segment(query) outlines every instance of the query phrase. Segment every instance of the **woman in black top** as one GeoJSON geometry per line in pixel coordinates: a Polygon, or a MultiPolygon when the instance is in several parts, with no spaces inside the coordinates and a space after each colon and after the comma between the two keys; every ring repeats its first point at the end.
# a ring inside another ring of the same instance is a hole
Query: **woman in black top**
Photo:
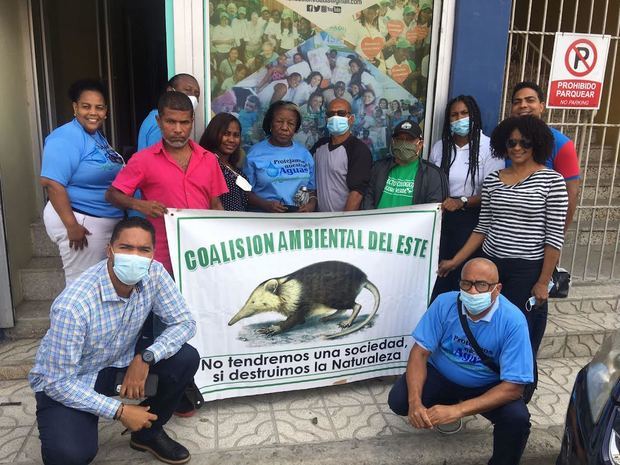
{"type": "Polygon", "coordinates": [[[238,168],[241,157],[241,126],[239,120],[230,113],[219,113],[210,121],[199,142],[202,147],[214,153],[217,157],[229,191],[220,197],[225,210],[230,211],[245,211],[247,206],[247,191],[241,187],[250,187],[238,168]]]}

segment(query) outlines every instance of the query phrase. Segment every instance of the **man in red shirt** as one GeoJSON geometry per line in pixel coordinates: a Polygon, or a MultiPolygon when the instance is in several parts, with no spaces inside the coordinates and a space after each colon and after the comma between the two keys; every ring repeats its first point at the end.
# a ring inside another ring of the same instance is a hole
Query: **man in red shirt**
{"type": "Polygon", "coordinates": [[[157,121],[162,133],[161,141],[133,155],[129,162],[118,174],[106,194],[106,199],[118,208],[135,210],[145,215],[152,223],[156,232],[156,246],[154,258],[163,264],[167,271],[172,275],[172,267],[170,259],[163,215],[167,212],[167,208],[213,209],[223,210],[219,196],[228,192],[224,178],[215,156],[190,139],[194,116],[191,100],[182,92],[165,92],[159,100],[157,121]],[[137,199],[132,197],[137,188],[142,191],[142,199],[137,199]]]}
{"type": "MultiPolygon", "coordinates": [[[[167,208],[224,209],[219,196],[229,191],[215,155],[200,146],[189,138],[193,126],[194,112],[192,103],[188,96],[181,92],[168,91],[159,100],[157,122],[162,134],[162,140],[134,154],[126,166],[119,172],[111,186],[106,193],[106,199],[118,208],[135,210],[143,214],[153,224],[156,236],[154,259],[161,262],[171,276],[173,274],[163,215],[167,212],[167,208]],[[142,193],[142,200],[132,197],[139,188],[142,193]]],[[[154,317],[149,317],[145,323],[140,343],[144,344],[149,340],[163,331],[165,327],[161,321],[154,317]]],[[[175,410],[175,414],[181,416],[191,416],[195,412],[193,404],[186,395],[175,410]]],[[[193,383],[187,389],[193,390],[193,383]]]]}

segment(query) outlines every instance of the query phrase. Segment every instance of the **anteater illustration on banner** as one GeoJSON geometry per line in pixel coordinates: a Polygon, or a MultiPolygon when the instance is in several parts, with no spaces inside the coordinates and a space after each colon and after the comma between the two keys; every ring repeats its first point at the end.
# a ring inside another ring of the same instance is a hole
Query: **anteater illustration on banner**
{"type": "Polygon", "coordinates": [[[378,289],[360,269],[348,263],[337,261],[323,261],[302,268],[288,275],[269,279],[259,284],[252,292],[241,310],[229,321],[228,326],[233,325],[243,319],[251,317],[260,313],[277,312],[287,318],[281,322],[262,327],[257,332],[271,336],[287,331],[297,325],[305,323],[308,316],[325,315],[319,320],[326,323],[351,310],[351,316],[338,324],[344,330],[322,336],[328,339],[337,338],[356,332],[371,322],[377,313],[380,303],[380,294],[378,289]],[[362,308],[356,300],[364,288],[373,295],[374,305],[370,314],[362,321],[354,324],[362,308]]]}

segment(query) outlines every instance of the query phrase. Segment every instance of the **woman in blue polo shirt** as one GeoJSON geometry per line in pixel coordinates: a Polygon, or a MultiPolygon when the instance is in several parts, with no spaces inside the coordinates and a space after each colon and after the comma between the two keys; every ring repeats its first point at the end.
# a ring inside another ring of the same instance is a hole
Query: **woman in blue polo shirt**
{"type": "Polygon", "coordinates": [[[48,235],[58,245],[63,264],[67,285],[77,278],[83,271],[106,257],[106,246],[109,242],[113,228],[123,215],[122,211],[114,207],[105,200],[104,194],[124,164],[123,158],[109,144],[100,130],[107,116],[105,89],[99,81],[81,80],[73,83],[69,90],[75,116],[73,120],[56,129],[45,139],[40,182],[47,192],[49,200],[44,210],[43,218],[48,235]]]}

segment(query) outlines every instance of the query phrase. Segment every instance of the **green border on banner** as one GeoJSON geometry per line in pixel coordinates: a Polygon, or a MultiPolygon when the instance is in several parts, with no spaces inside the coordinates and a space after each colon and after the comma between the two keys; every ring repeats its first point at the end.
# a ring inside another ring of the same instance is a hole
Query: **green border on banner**
{"type": "MultiPolygon", "coordinates": [[[[177,263],[179,271],[178,282],[180,292],[182,293],[182,276],[181,245],[180,224],[181,220],[193,220],[216,219],[233,219],[237,220],[256,219],[267,220],[272,219],[280,219],[277,214],[274,218],[267,216],[255,216],[231,217],[229,218],[221,216],[199,216],[187,218],[177,218],[177,246],[178,252],[177,259],[177,263]]],[[[432,292],[430,285],[431,280],[430,276],[430,272],[432,264],[435,226],[437,217],[437,209],[431,210],[413,210],[398,212],[392,212],[378,213],[374,215],[358,214],[346,215],[346,218],[365,216],[376,216],[398,214],[434,213],[433,224],[433,229],[431,239],[431,253],[429,259],[429,274],[427,290],[427,295],[429,300],[432,292]]],[[[331,216],[313,216],[314,219],[340,218],[341,217],[329,215],[331,216]]],[[[287,218],[287,220],[306,220],[306,218],[287,218]]]]}
{"type": "MultiPolygon", "coordinates": [[[[202,394],[208,394],[230,390],[250,389],[294,384],[311,382],[337,378],[341,377],[343,375],[336,375],[332,376],[327,376],[310,380],[306,379],[302,379],[294,381],[290,381],[279,383],[266,384],[255,386],[235,386],[212,390],[205,390],[204,387],[199,388],[202,394]]],[[[348,376],[370,373],[392,369],[397,369],[406,368],[407,364],[404,364],[380,368],[369,370],[361,371],[354,373],[349,373],[348,376]]],[[[242,382],[250,382],[252,381],[245,380],[242,382]]]]}
{"type": "Polygon", "coordinates": [[[437,210],[435,210],[434,213],[433,225],[433,229],[431,235],[431,248],[430,246],[431,254],[429,264],[428,282],[427,291],[427,308],[429,305],[432,292],[431,287],[431,269],[433,264],[432,260],[435,228],[437,220],[437,210]]]}
{"type": "MultiPolygon", "coordinates": [[[[286,352],[306,351],[319,349],[325,346],[317,346],[315,347],[307,347],[296,349],[284,349],[280,350],[264,351],[260,352],[261,355],[266,354],[272,354],[286,352]]],[[[388,336],[369,339],[364,340],[363,342],[366,343],[379,340],[408,337],[412,334],[401,334],[403,335],[388,336]]],[[[230,354],[214,355],[207,357],[201,357],[201,360],[205,358],[212,358],[233,356],[252,355],[257,355],[257,352],[251,352],[249,353],[242,353],[230,354]]],[[[355,345],[359,345],[359,342],[353,342],[349,343],[335,344],[329,346],[329,349],[336,347],[355,345]]]]}
{"type": "Polygon", "coordinates": [[[173,7],[174,0],[165,0],[165,17],[166,39],[167,71],[168,69],[168,79],[175,75],[175,61],[174,38],[174,5],[173,7]]]}
{"type": "MultiPolygon", "coordinates": [[[[204,386],[199,388],[200,392],[205,395],[232,390],[255,389],[320,381],[338,378],[379,372],[389,370],[406,368],[407,362],[389,366],[374,366],[378,368],[346,373],[352,370],[356,370],[358,367],[331,372],[331,375],[308,379],[321,374],[298,375],[279,379],[287,381],[255,385],[247,385],[248,383],[264,381],[243,380],[236,382],[227,382],[227,387],[208,389],[204,386]],[[238,386],[237,383],[245,385],[238,386]]],[[[182,282],[181,241],[180,226],[181,220],[229,219],[267,220],[271,219],[282,220],[276,214],[274,217],[249,215],[241,217],[199,216],[182,218],[176,217],[177,243],[177,263],[179,272],[178,283],[180,292],[182,292],[182,282]]],[[[379,213],[371,216],[383,215],[421,213],[433,213],[433,227],[431,235],[431,243],[429,261],[429,271],[427,295],[427,306],[432,291],[430,286],[431,280],[431,269],[433,261],[433,255],[434,237],[437,219],[437,209],[431,210],[419,210],[379,213]]],[[[268,354],[283,352],[306,351],[315,349],[319,347],[312,347],[294,350],[280,350],[260,352],[268,354]]],[[[405,337],[409,335],[397,335],[367,340],[365,343],[377,340],[405,337]]],[[[229,356],[250,355],[254,353],[214,355],[207,358],[215,358],[229,356]]],[[[325,216],[321,217],[315,216],[316,219],[339,218],[334,216],[325,216]]],[[[336,344],[329,347],[352,345],[352,343],[336,344]]],[[[363,214],[353,214],[346,217],[370,216],[363,214]]],[[[307,218],[299,217],[286,219],[290,220],[303,220],[307,218]]],[[[394,362],[384,362],[384,365],[389,365],[394,362]]]]}

